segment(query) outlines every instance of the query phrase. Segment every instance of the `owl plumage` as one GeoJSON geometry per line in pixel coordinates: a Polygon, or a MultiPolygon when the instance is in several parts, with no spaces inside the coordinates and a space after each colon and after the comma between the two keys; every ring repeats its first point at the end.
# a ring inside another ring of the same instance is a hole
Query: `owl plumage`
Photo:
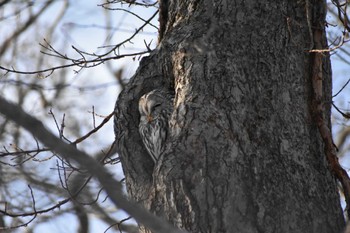
{"type": "Polygon", "coordinates": [[[140,115],[139,132],[142,139],[143,143],[149,154],[155,163],[157,162],[162,152],[163,152],[165,143],[168,136],[169,123],[169,119],[171,114],[173,110],[173,95],[169,92],[164,90],[156,89],[142,96],[139,101],[139,111],[140,115]]]}

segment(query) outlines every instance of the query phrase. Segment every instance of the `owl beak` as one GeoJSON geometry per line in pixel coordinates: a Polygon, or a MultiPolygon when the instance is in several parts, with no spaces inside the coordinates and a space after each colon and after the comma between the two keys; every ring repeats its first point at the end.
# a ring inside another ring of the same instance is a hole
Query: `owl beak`
{"type": "Polygon", "coordinates": [[[153,121],[153,117],[151,115],[147,115],[147,120],[149,124],[151,121],[153,121]]]}

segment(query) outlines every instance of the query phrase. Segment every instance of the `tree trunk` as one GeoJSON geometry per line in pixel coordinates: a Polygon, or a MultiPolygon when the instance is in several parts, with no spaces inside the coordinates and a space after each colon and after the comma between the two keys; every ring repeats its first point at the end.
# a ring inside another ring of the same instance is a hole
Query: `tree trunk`
{"type": "MultiPolygon", "coordinates": [[[[324,30],[325,4],[317,0],[299,1],[274,1],[264,0],[256,1],[170,0],[165,30],[159,48],[143,59],[136,74],[119,97],[116,107],[116,137],[129,195],[151,211],[166,218],[175,225],[191,232],[248,232],[339,233],[345,227],[335,180],[329,169],[325,158],[324,145],[312,116],[312,105],[313,92],[311,80],[312,54],[307,51],[313,46],[312,30],[316,28],[324,30]],[[138,99],[144,94],[158,87],[174,88],[176,95],[170,129],[171,136],[161,160],[154,166],[143,145],[138,132],[139,115],[138,110],[138,99]]],[[[331,74],[329,57],[325,56],[323,73],[325,117],[329,122],[331,97],[331,74]]],[[[324,36],[324,49],[328,45],[324,36]]]]}

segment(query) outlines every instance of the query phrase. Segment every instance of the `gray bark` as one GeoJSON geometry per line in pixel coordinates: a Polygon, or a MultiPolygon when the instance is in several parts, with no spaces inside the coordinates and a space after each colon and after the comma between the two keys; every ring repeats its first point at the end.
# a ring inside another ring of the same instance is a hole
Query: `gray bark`
{"type": "MultiPolygon", "coordinates": [[[[143,59],[136,74],[119,97],[116,106],[116,137],[129,195],[154,213],[167,219],[175,225],[191,232],[264,232],[339,233],[345,227],[335,180],[328,168],[324,152],[323,143],[311,113],[312,86],[310,76],[312,55],[307,51],[313,45],[309,27],[324,27],[324,4],[320,1],[309,1],[310,5],[301,1],[251,1],[171,0],[169,6],[168,20],[161,44],[149,57],[143,59]],[[167,144],[167,149],[155,167],[142,144],[138,131],[139,116],[137,105],[139,97],[153,89],[166,86],[176,91],[175,108],[171,121],[171,138],[167,144]]],[[[331,74],[329,57],[325,56],[324,69],[325,118],[330,120],[331,86],[331,74]]]]}

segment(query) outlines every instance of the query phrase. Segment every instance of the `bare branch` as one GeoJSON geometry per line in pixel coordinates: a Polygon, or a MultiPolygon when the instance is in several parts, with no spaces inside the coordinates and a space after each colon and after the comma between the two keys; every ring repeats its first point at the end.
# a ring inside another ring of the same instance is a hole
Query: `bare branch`
{"type": "Polygon", "coordinates": [[[85,61],[81,61],[74,63],[63,65],[57,66],[50,68],[40,70],[30,71],[24,71],[16,70],[16,69],[12,67],[11,69],[1,66],[0,65],[0,70],[3,70],[9,73],[26,74],[34,74],[49,73],[46,77],[51,75],[55,70],[71,67],[78,66],[83,66],[86,68],[94,67],[99,65],[107,61],[120,59],[126,57],[130,57],[142,55],[149,53],[148,51],[143,51],[141,52],[133,53],[129,54],[117,55],[112,57],[102,58],[98,58],[90,60],[85,61]],[[87,65],[87,64],[92,64],[88,66],[87,65]]]}
{"type": "Polygon", "coordinates": [[[85,169],[89,171],[91,175],[95,176],[104,188],[113,203],[120,208],[124,210],[136,219],[137,221],[155,232],[180,233],[185,232],[178,229],[176,229],[169,223],[153,215],[135,203],[130,202],[123,194],[121,183],[115,180],[112,176],[103,166],[99,164],[92,158],[83,152],[78,150],[73,146],[65,143],[44,128],[42,122],[25,113],[21,108],[14,104],[7,101],[2,97],[0,97],[1,113],[29,131],[43,143],[57,153],[61,155],[64,159],[72,160],[76,162],[85,169]]]}
{"type": "Polygon", "coordinates": [[[96,132],[101,128],[114,116],[114,112],[111,113],[106,117],[105,118],[101,123],[101,124],[96,127],[88,133],[82,137],[75,140],[72,144],[76,144],[81,142],[92,135],[92,134],[96,132]]]}
{"type": "Polygon", "coordinates": [[[6,40],[2,45],[0,49],[0,58],[8,48],[9,47],[9,43],[16,38],[24,31],[29,28],[29,26],[33,24],[42,13],[55,1],[51,0],[50,0],[46,2],[46,3],[38,12],[38,13],[28,19],[26,23],[16,31],[8,38],[6,40]]]}

